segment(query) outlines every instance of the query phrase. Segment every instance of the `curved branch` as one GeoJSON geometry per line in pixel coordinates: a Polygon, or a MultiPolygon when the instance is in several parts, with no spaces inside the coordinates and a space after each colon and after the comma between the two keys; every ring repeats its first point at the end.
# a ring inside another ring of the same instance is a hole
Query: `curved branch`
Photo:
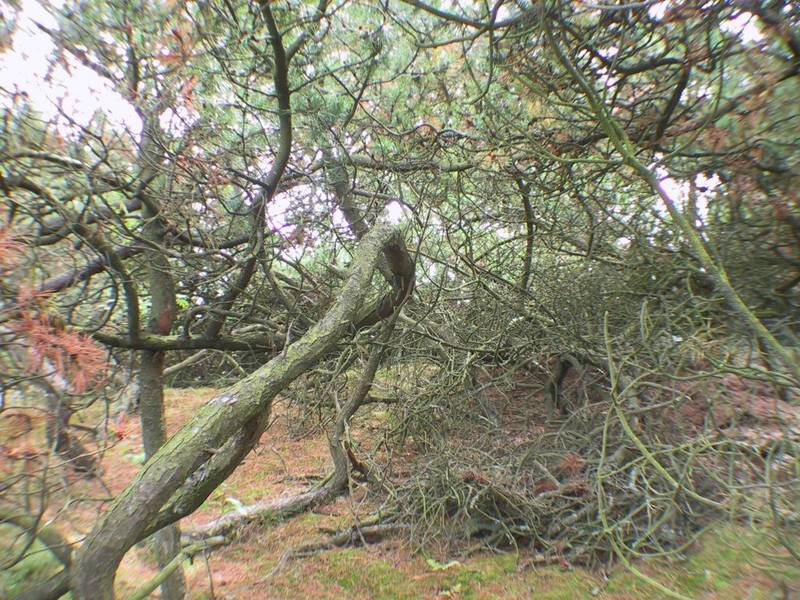
{"type": "Polygon", "coordinates": [[[144,333],[136,340],[116,335],[100,332],[93,332],[92,337],[98,341],[109,346],[126,349],[160,351],[181,350],[196,350],[207,349],[233,351],[248,351],[263,350],[276,352],[282,350],[285,339],[283,335],[279,334],[251,336],[223,337],[218,337],[214,339],[206,339],[201,337],[191,338],[174,335],[160,335],[144,333]]]}
{"type": "Polygon", "coordinates": [[[211,316],[204,335],[205,339],[212,339],[218,336],[223,327],[230,308],[249,283],[255,271],[257,257],[263,245],[264,207],[273,197],[289,161],[292,143],[292,120],[287,58],[284,48],[281,34],[275,22],[268,1],[261,0],[259,4],[269,32],[269,37],[274,59],[273,80],[275,87],[278,104],[279,132],[279,143],[274,162],[266,178],[261,184],[264,190],[253,209],[253,230],[252,255],[244,262],[238,276],[225,293],[219,306],[219,310],[211,316]]]}
{"type": "MultiPolygon", "coordinates": [[[[413,290],[413,263],[408,255],[399,229],[384,225],[375,228],[363,240],[349,270],[348,279],[330,310],[307,334],[249,376],[225,390],[206,404],[191,421],[162,446],[98,522],[78,554],[72,578],[72,591],[74,600],[109,600],[113,598],[113,584],[116,570],[123,556],[144,532],[150,532],[164,508],[190,477],[198,478],[200,493],[192,495],[178,514],[170,515],[173,520],[190,513],[202,503],[213,488],[202,485],[202,473],[215,456],[231,439],[240,434],[245,443],[230,452],[230,459],[217,470],[217,477],[226,477],[258,437],[256,433],[267,422],[273,398],[295,379],[312,367],[352,332],[359,316],[379,257],[385,253],[393,268],[400,267],[398,289],[413,290]]],[[[382,306],[367,312],[381,312],[382,306]]]]}
{"type": "MultiPolygon", "coordinates": [[[[88,280],[94,275],[104,271],[110,265],[109,256],[103,255],[89,261],[82,267],[59,274],[48,279],[38,287],[38,292],[42,293],[59,292],[75,284],[88,280]]],[[[144,249],[137,246],[116,246],[111,249],[111,256],[115,256],[118,260],[123,260],[142,253],[144,249]]]]}
{"type": "Polygon", "coordinates": [[[348,480],[350,460],[344,436],[347,425],[360,407],[371,402],[372,398],[368,396],[387,344],[391,337],[399,312],[386,322],[380,337],[372,349],[360,380],[347,401],[338,412],[329,440],[329,447],[334,466],[334,470],[323,485],[289,498],[258,502],[235,512],[226,514],[187,534],[193,537],[227,536],[231,531],[267,516],[271,518],[282,519],[298,514],[325,503],[344,492],[348,480]]]}
{"type": "Polygon", "coordinates": [[[403,0],[403,2],[413,7],[418,8],[445,20],[476,29],[484,31],[492,31],[511,26],[521,21],[528,16],[529,11],[524,11],[510,17],[501,21],[496,21],[495,18],[496,9],[492,14],[489,21],[481,21],[436,8],[419,0],[403,0]]]}

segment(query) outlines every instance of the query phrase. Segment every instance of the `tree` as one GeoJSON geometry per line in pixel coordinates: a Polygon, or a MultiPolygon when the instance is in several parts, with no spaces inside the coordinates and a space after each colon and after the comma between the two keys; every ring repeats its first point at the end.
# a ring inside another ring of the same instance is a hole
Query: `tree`
{"type": "MultiPolygon", "coordinates": [[[[667,525],[691,538],[705,512],[721,511],[758,476],[743,466],[764,448],[738,445],[734,434],[692,429],[663,432],[654,424],[693,400],[679,382],[697,379],[715,391],[723,373],[767,383],[786,406],[797,403],[796,304],[798,224],[796,111],[791,108],[800,68],[799,13],[791,3],[733,1],[595,5],[577,2],[497,2],[491,7],[438,3],[264,2],[254,4],[83,2],[51,10],[57,24],[41,27],[54,43],[53,69],[89,69],[139,121],[126,130],[101,110],[86,124],[64,110],[48,122],[21,95],[8,89],[0,172],[8,224],[0,238],[0,261],[30,260],[24,277],[3,273],[4,312],[30,332],[48,315],[63,315],[60,337],[43,356],[77,388],[86,363],[99,364],[95,343],[104,344],[116,362],[135,351],[146,467],[103,515],[58,583],[77,597],[112,597],[115,568],[131,544],[155,534],[159,566],[174,565],[180,550],[179,519],[193,511],[237,466],[267,426],[271,399],[304,373],[313,380],[334,360],[336,378],[361,361],[361,381],[336,417],[331,449],[337,474],[329,486],[296,499],[295,511],[340,493],[349,463],[337,433],[367,398],[381,361],[429,367],[436,375],[408,383],[415,391],[395,401],[403,432],[418,439],[435,475],[402,488],[401,518],[424,520],[437,532],[445,522],[464,519],[466,531],[493,544],[529,542],[549,551],[568,545],[580,561],[612,553],[624,560],[641,545],[654,555],[666,550],[667,525]],[[549,407],[548,423],[566,417],[566,425],[529,448],[462,455],[448,451],[448,435],[478,427],[499,436],[501,418],[485,390],[510,388],[518,374],[541,382],[549,407]],[[186,369],[213,356],[235,361],[242,374],[169,440],[163,424],[165,365],[186,369]],[[747,483],[702,479],[692,467],[727,460],[742,467],[747,483]],[[342,345],[356,334],[369,345],[360,361],[342,345]],[[563,517],[567,510],[586,517],[576,532],[563,517]],[[649,483],[630,489],[624,481],[634,471],[649,483]],[[569,407],[570,385],[583,393],[583,404],[569,407]],[[454,480],[467,491],[450,496],[443,482],[454,480]],[[60,344],[77,359],[59,365],[60,344]],[[40,304],[31,314],[21,289],[40,304]],[[631,533],[623,523],[627,514],[638,515],[631,533]],[[559,493],[540,498],[543,484],[559,493]],[[509,476],[524,469],[530,481],[509,476]],[[401,229],[381,222],[401,218],[401,229]]],[[[166,598],[183,597],[180,569],[172,569],[161,587],[166,598]]],[[[75,408],[52,400],[48,409],[63,433],[75,408]]],[[[779,451],[796,452],[796,441],[787,434],[779,451]]],[[[9,390],[25,385],[9,375],[9,390]]]]}

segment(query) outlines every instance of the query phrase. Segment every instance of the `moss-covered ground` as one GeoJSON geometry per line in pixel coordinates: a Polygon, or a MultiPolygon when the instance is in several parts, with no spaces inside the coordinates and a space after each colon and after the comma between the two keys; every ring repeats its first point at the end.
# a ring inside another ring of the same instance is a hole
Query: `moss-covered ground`
{"type": "MultiPolygon", "coordinates": [[[[356,488],[351,496],[289,521],[247,530],[237,542],[185,566],[191,599],[313,598],[362,599],[447,598],[480,599],[498,598],[648,600],[672,597],[663,590],[685,598],[713,600],[800,599],[800,564],[791,562],[770,536],[744,524],[722,523],[713,526],[685,558],[669,561],[640,561],[633,564],[643,578],[619,563],[608,569],[588,570],[565,564],[541,565],[533,554],[525,550],[504,554],[443,555],[411,548],[401,539],[391,539],[366,547],[329,550],[286,562],[274,575],[270,575],[286,549],[325,538],[325,532],[346,526],[373,510],[362,490],[356,488]],[[660,590],[644,579],[658,581],[660,590]]],[[[208,499],[201,510],[187,519],[186,526],[202,523],[243,503],[289,495],[305,490],[329,471],[325,434],[298,437],[291,426],[296,416],[286,407],[277,406],[275,422],[239,470],[208,499]]],[[[120,491],[140,467],[138,426],[133,422],[119,425],[120,440],[103,456],[104,478],[112,492],[120,491]]],[[[11,569],[0,571],[0,598],[13,598],[32,580],[51,573],[55,566],[49,554],[35,544],[31,555],[11,569]]],[[[143,546],[134,548],[125,559],[117,578],[118,597],[124,598],[156,571],[149,549],[143,546]]],[[[168,397],[168,426],[173,431],[213,394],[213,389],[172,390],[168,397]]],[[[67,518],[59,514],[60,529],[71,540],[77,540],[92,526],[97,510],[79,507],[67,518]]],[[[73,492],[96,492],[91,481],[75,479],[73,492]]],[[[9,526],[0,527],[4,549],[16,533],[9,526]]]]}

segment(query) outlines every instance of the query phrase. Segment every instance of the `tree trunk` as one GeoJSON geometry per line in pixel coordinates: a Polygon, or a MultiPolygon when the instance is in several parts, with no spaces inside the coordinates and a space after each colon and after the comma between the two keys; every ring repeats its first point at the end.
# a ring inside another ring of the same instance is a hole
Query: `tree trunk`
{"type": "Polygon", "coordinates": [[[70,434],[70,420],[74,412],[63,396],[55,390],[43,389],[47,399],[49,412],[46,423],[46,438],[50,449],[68,462],[72,468],[79,472],[88,473],[93,473],[97,467],[95,457],[76,439],[70,434]]]}
{"type": "MultiPolygon", "coordinates": [[[[164,352],[145,351],[141,351],[140,390],[140,418],[144,451],[147,459],[153,456],[166,440],[163,394],[163,376],[164,352]]],[[[152,537],[153,548],[159,568],[165,568],[180,551],[180,531],[177,524],[173,524],[155,533],[152,537]]],[[[162,599],[167,600],[182,600],[185,596],[185,581],[182,568],[177,568],[161,585],[162,599]]]]}
{"type": "Polygon", "coordinates": [[[73,600],[112,600],[115,572],[124,555],[134,543],[196,510],[208,496],[236,467],[257,441],[268,420],[273,398],[290,383],[313,366],[358,328],[375,322],[408,297],[414,281],[414,264],[407,252],[399,229],[381,224],[365,236],[351,264],[346,282],[326,315],[300,339],[256,371],[222,392],[203,406],[195,417],[161,447],[95,525],[79,552],[72,575],[73,600]],[[390,297],[381,299],[365,310],[363,306],[377,262],[382,254],[386,256],[399,284],[390,297]]]}
{"type": "MultiPolygon", "coordinates": [[[[161,250],[165,242],[164,229],[159,215],[151,204],[145,206],[143,214],[147,220],[143,229],[143,237],[153,245],[146,251],[149,287],[151,303],[147,331],[159,335],[169,335],[172,329],[176,311],[175,287],[167,257],[161,250]]],[[[139,401],[140,418],[145,458],[150,459],[166,441],[163,386],[165,352],[144,350],[140,352],[139,401]]],[[[158,121],[154,119],[148,119],[143,130],[142,143],[142,173],[146,181],[153,180],[158,171],[161,155],[157,148],[158,121]]],[[[180,552],[180,532],[177,524],[173,524],[153,534],[152,542],[159,569],[166,567],[180,552]]],[[[182,600],[185,596],[185,580],[182,568],[178,567],[161,584],[162,599],[167,600],[182,600]]]]}

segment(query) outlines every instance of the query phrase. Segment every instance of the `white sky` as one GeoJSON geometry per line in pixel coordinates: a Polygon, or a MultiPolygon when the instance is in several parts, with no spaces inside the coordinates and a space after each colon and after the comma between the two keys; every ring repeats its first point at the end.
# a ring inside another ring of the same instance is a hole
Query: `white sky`
{"type": "MultiPolygon", "coordinates": [[[[111,83],[78,62],[71,56],[65,55],[66,68],[63,64],[49,65],[55,47],[47,34],[35,26],[39,23],[51,29],[58,29],[55,20],[41,4],[33,0],[22,0],[21,9],[16,15],[18,25],[14,33],[11,48],[0,55],[0,107],[11,106],[11,94],[22,92],[27,95],[31,104],[45,119],[59,122],[63,129],[67,127],[65,120],[59,117],[59,107],[80,125],[87,125],[97,110],[102,110],[111,124],[120,130],[126,130],[137,137],[141,130],[141,121],[131,106],[112,88],[111,83]]],[[[11,16],[9,6],[4,6],[3,16],[7,21],[11,16]]],[[[69,135],[68,127],[63,134],[69,135]]]]}
{"type": "MultiPolygon", "coordinates": [[[[11,101],[7,94],[22,92],[27,94],[32,105],[47,119],[56,119],[59,113],[58,105],[79,124],[86,125],[97,110],[102,110],[113,125],[137,135],[141,130],[141,122],[132,107],[114,90],[109,82],[78,62],[67,54],[64,58],[68,68],[61,64],[51,66],[49,60],[55,48],[48,35],[37,28],[36,22],[52,29],[57,28],[56,21],[44,6],[35,0],[20,0],[21,10],[17,13],[18,25],[14,33],[11,49],[0,54],[0,87],[6,92],[0,95],[0,106],[8,106],[11,101]]],[[[745,43],[761,42],[763,37],[751,15],[742,12],[738,17],[722,22],[721,29],[732,34],[739,33],[745,43]]],[[[670,0],[654,3],[648,10],[654,18],[663,17],[669,6],[670,0]]],[[[11,17],[11,8],[5,6],[0,15],[7,20],[11,17]]],[[[49,4],[57,7],[63,4],[63,0],[54,0],[49,4]]]]}
{"type": "MultiPolygon", "coordinates": [[[[11,107],[13,94],[24,93],[33,107],[45,120],[56,122],[64,135],[70,136],[70,127],[60,115],[61,111],[69,115],[78,125],[87,126],[97,111],[103,111],[112,126],[120,131],[126,131],[137,139],[141,132],[141,121],[132,106],[115,90],[110,82],[76,60],[68,54],[64,56],[67,67],[62,63],[50,64],[55,47],[48,35],[37,27],[37,22],[51,29],[58,29],[55,19],[42,4],[34,0],[22,0],[20,11],[16,13],[17,24],[10,48],[0,54],[0,107],[11,107]]],[[[288,194],[281,194],[274,199],[269,208],[268,223],[275,231],[288,232],[292,227],[287,223],[288,211],[293,199],[288,194]]],[[[390,203],[384,217],[391,222],[401,222],[405,217],[403,207],[397,203],[390,203]]],[[[184,119],[173,119],[174,115],[165,112],[166,121],[161,124],[175,134],[189,116],[183,115],[184,119]]],[[[337,228],[346,225],[343,216],[337,211],[332,217],[337,228]]],[[[8,21],[12,16],[10,7],[3,7],[0,16],[8,21]]],[[[60,0],[49,3],[57,7],[64,3],[60,0]]],[[[307,194],[308,190],[300,189],[297,194],[307,194]]]]}

